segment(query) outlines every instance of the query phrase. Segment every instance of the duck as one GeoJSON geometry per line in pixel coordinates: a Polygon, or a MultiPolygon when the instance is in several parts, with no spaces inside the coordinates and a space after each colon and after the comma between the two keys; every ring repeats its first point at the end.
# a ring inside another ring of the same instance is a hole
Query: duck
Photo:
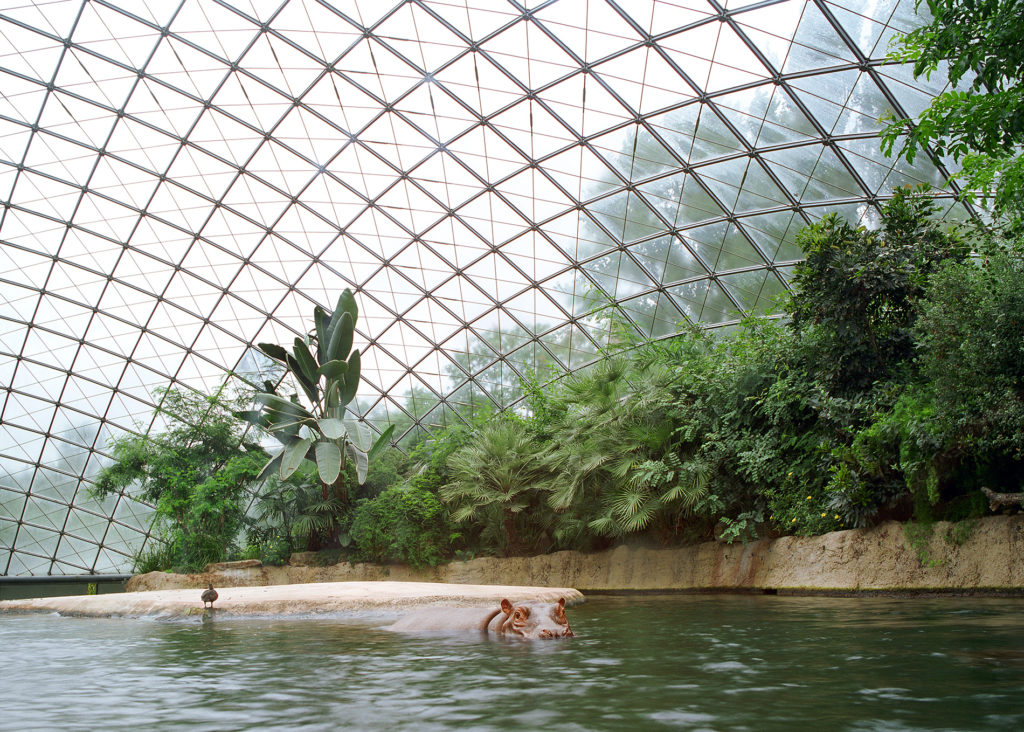
{"type": "Polygon", "coordinates": [[[208,589],[202,592],[201,598],[204,604],[204,610],[206,607],[206,603],[210,603],[210,609],[213,609],[213,604],[218,598],[218,592],[213,587],[212,582],[208,584],[208,589]]]}

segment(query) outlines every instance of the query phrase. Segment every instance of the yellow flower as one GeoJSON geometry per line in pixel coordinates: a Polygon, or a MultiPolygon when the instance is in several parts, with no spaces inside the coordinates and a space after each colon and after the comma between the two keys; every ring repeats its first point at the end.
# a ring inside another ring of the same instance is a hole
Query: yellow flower
{"type": "Polygon", "coordinates": [[[796,517],[794,517],[791,522],[796,522],[797,518],[796,520],[796,517]]]}
{"type": "Polygon", "coordinates": [[[788,476],[792,476],[793,474],[793,473],[791,470],[788,474],[788,476]]]}
{"type": "Polygon", "coordinates": [[[827,516],[827,512],[823,512],[821,515],[821,517],[825,517],[827,516]]]}
{"type": "Polygon", "coordinates": [[[807,495],[807,500],[812,500],[813,498],[813,496],[809,495],[808,497],[807,495]]]}
{"type": "Polygon", "coordinates": [[[837,513],[834,517],[834,519],[838,520],[840,518],[838,514],[837,513]]]}

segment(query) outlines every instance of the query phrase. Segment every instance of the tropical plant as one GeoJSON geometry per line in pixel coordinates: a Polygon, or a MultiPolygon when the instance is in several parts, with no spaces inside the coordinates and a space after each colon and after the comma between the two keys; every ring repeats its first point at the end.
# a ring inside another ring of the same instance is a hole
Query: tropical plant
{"type": "Polygon", "coordinates": [[[535,440],[516,419],[505,418],[479,428],[468,443],[452,453],[448,460],[451,481],[440,489],[440,498],[452,507],[452,519],[457,523],[472,521],[479,522],[506,554],[516,554],[534,548],[525,539],[522,523],[524,517],[530,519],[535,535],[542,531],[545,523],[545,504],[543,497],[550,488],[555,468],[550,452],[535,440]]]}
{"type": "Polygon", "coordinates": [[[946,260],[962,261],[968,253],[963,243],[930,217],[936,212],[935,202],[922,191],[899,189],[881,211],[881,227],[877,230],[856,228],[833,213],[799,232],[797,239],[807,258],[794,268],[792,283],[794,288],[785,304],[797,331],[814,330],[806,335],[813,345],[811,369],[821,376],[833,394],[848,397],[869,390],[876,381],[896,378],[900,368],[909,364],[914,354],[913,328],[929,276],[946,260]]]}
{"type": "Polygon", "coordinates": [[[365,480],[370,459],[387,444],[394,429],[393,424],[366,450],[357,423],[347,417],[347,407],[355,397],[360,377],[360,351],[352,348],[358,309],[353,293],[346,288],[339,297],[335,310],[329,314],[318,305],[313,308],[314,329],[303,338],[295,337],[292,352],[276,344],[258,343],[260,350],[287,370],[299,385],[308,401],[308,406],[302,406],[296,393],[287,398],[278,394],[274,384],[267,381],[255,396],[262,409],[239,412],[237,416],[267,431],[283,444],[281,451],[267,462],[260,476],[265,476],[277,470],[282,478],[288,478],[307,459],[315,465],[322,488],[323,499],[327,500],[332,488],[346,503],[349,498],[343,472],[347,457],[354,462],[359,484],[365,480]]]}
{"type": "Polygon", "coordinates": [[[384,491],[376,497],[359,501],[353,513],[351,535],[359,557],[374,562],[401,562],[416,568],[438,565],[448,554],[453,536],[443,507],[435,495],[425,490],[403,485],[396,485],[384,491]]]}
{"type": "MultiPolygon", "coordinates": [[[[348,543],[342,531],[346,509],[338,495],[332,492],[325,499],[315,477],[314,466],[307,463],[284,481],[276,474],[269,476],[262,485],[247,522],[249,543],[258,551],[258,558],[284,554],[285,548],[313,551],[337,544],[344,546],[348,543]]],[[[346,480],[351,484],[354,480],[350,464],[346,469],[346,480]]]]}
{"type": "Polygon", "coordinates": [[[244,397],[229,399],[223,387],[210,396],[171,387],[156,389],[157,412],[167,420],[168,430],[155,436],[133,435],[114,439],[109,446],[113,461],[99,472],[90,493],[97,498],[128,492],[133,499],[153,504],[155,511],[156,540],[164,545],[159,549],[149,548],[135,559],[137,566],[198,570],[208,563],[223,560],[237,549],[235,543],[243,523],[246,492],[255,484],[267,454],[256,444],[243,442],[241,425],[230,413],[244,397]]]}
{"type": "Polygon", "coordinates": [[[682,450],[668,409],[670,402],[669,388],[674,376],[663,364],[620,356],[606,359],[584,372],[573,375],[561,383],[551,402],[549,414],[560,415],[551,434],[561,475],[549,501],[560,513],[556,537],[570,545],[578,545],[589,536],[616,537],[643,531],[654,525],[670,533],[680,514],[688,512],[705,493],[709,471],[704,463],[682,450]]]}
{"type": "MultiPolygon", "coordinates": [[[[898,39],[899,48],[892,54],[895,60],[914,63],[914,77],[929,76],[943,68],[952,86],[967,82],[967,88],[956,88],[938,95],[916,120],[891,119],[883,135],[882,150],[888,155],[894,152],[912,162],[918,153],[931,149],[937,156],[948,156],[964,164],[959,176],[967,191],[991,199],[997,211],[1020,218],[1024,213],[1024,158],[1020,155],[1024,137],[1024,48],[1020,42],[1024,29],[1024,2],[1020,0],[925,0],[932,20],[898,39]]],[[[916,0],[919,11],[923,2],[916,0]]]]}

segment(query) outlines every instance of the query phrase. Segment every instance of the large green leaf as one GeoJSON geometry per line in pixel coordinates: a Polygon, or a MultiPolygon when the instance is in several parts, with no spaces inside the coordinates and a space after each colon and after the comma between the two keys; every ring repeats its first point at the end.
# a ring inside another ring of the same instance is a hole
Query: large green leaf
{"type": "Polygon", "coordinates": [[[296,337],[294,340],[294,346],[293,350],[295,359],[299,364],[303,373],[311,383],[316,384],[318,380],[318,375],[317,371],[318,367],[317,363],[310,352],[305,342],[300,338],[296,337]]]}
{"type": "Polygon", "coordinates": [[[301,365],[292,354],[286,354],[286,360],[289,367],[307,396],[311,403],[315,403],[319,400],[318,389],[315,383],[307,378],[301,365]]]}
{"type": "Polygon", "coordinates": [[[332,328],[329,343],[324,356],[329,360],[343,360],[347,358],[353,342],[354,336],[354,322],[350,314],[343,312],[338,324],[332,328]]]}
{"type": "Polygon", "coordinates": [[[292,415],[285,414],[271,410],[266,410],[267,422],[265,429],[273,434],[281,431],[290,432],[297,432],[299,428],[312,422],[310,418],[299,418],[292,415]]]}
{"type": "Polygon", "coordinates": [[[345,383],[339,396],[339,402],[341,406],[346,406],[353,400],[356,394],[359,384],[361,365],[360,351],[357,348],[348,359],[348,370],[345,376],[345,383]]]}
{"type": "Polygon", "coordinates": [[[267,421],[262,410],[245,410],[232,412],[233,417],[258,427],[266,427],[267,421]]]}
{"type": "Polygon", "coordinates": [[[254,397],[258,402],[271,409],[281,412],[307,418],[314,419],[314,415],[297,403],[274,394],[258,393],[254,397]]]}
{"type": "Polygon", "coordinates": [[[343,410],[343,415],[342,420],[345,426],[350,440],[361,450],[365,452],[369,450],[372,444],[373,434],[365,422],[360,421],[351,413],[347,410],[343,410]]]}
{"type": "MultiPolygon", "coordinates": [[[[341,322],[343,316],[347,311],[351,318],[354,326],[358,313],[354,298],[350,290],[347,287],[339,296],[336,305],[327,322],[325,348],[328,342],[330,341],[341,322]]],[[[325,351],[325,359],[329,357],[325,351]]]]}
{"type": "Polygon", "coordinates": [[[330,318],[328,313],[318,305],[314,309],[314,321],[317,340],[317,362],[323,364],[326,360],[326,350],[329,338],[328,329],[330,318]]]}
{"type": "Polygon", "coordinates": [[[266,478],[275,471],[276,471],[280,468],[283,457],[283,451],[282,451],[268,461],[261,470],[256,479],[258,481],[262,480],[266,478]]]}
{"type": "Polygon", "coordinates": [[[331,360],[320,366],[317,373],[324,376],[330,380],[336,380],[342,378],[348,370],[348,363],[343,360],[331,360]]]}
{"type": "Polygon", "coordinates": [[[311,443],[310,438],[301,438],[285,446],[283,451],[280,472],[282,479],[287,479],[300,466],[304,459],[311,443]]]}
{"type": "Polygon", "coordinates": [[[367,454],[368,460],[371,463],[381,451],[389,444],[391,437],[395,430],[395,425],[391,424],[377,439],[371,447],[367,454]]]}
{"type": "Polygon", "coordinates": [[[317,468],[321,481],[327,484],[333,484],[337,479],[340,472],[342,454],[337,444],[333,441],[321,440],[316,443],[315,449],[317,468]]]}
{"type": "Polygon", "coordinates": [[[354,325],[358,318],[358,307],[354,296],[352,292],[349,288],[345,288],[340,294],[334,311],[332,315],[331,325],[332,331],[340,322],[342,314],[349,313],[354,325]]]}
{"type": "Polygon", "coordinates": [[[259,343],[256,347],[264,353],[264,354],[273,359],[283,363],[286,361],[287,351],[282,347],[278,345],[270,343],[259,343]]]}
{"type": "Polygon", "coordinates": [[[341,420],[330,418],[321,418],[317,423],[324,436],[332,440],[340,438],[347,434],[347,430],[345,425],[341,420]]]}
{"type": "Polygon", "coordinates": [[[365,481],[368,469],[368,457],[367,453],[361,450],[350,442],[346,442],[345,445],[346,450],[356,465],[358,483],[362,485],[365,481]]]}

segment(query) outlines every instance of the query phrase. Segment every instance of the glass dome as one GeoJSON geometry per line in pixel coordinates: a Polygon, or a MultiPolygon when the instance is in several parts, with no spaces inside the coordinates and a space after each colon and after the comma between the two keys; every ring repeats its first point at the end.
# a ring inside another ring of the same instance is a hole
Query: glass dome
{"type": "Polygon", "coordinates": [[[153,419],[154,388],[173,385],[210,392],[233,373],[258,372],[257,342],[287,343],[308,329],[314,302],[330,307],[345,286],[357,292],[364,379],[356,409],[373,429],[394,422],[405,440],[457,418],[464,404],[511,406],[525,373],[548,379],[600,359],[623,325],[645,339],[670,336],[687,322],[718,328],[770,310],[800,255],[794,233],[831,210],[868,223],[895,186],[924,183],[937,187],[951,217],[970,215],[953,197],[945,161],[920,155],[912,166],[879,154],[880,116],[916,116],[943,86],[914,80],[909,67],[884,60],[892,37],[916,24],[913,0],[836,1],[600,0],[333,0],[18,0],[0,3],[0,573],[11,575],[122,572],[149,533],[149,509],[124,497],[95,502],[86,493],[112,436],[161,428],[153,419]]]}

